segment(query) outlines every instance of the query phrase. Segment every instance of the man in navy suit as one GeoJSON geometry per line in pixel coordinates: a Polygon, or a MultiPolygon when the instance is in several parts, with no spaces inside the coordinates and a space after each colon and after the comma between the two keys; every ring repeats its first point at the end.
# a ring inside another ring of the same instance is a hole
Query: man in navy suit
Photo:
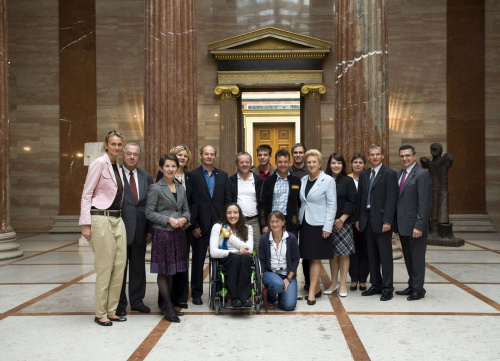
{"type": "Polygon", "coordinates": [[[151,242],[152,236],[152,225],[145,219],[145,209],[149,187],[152,183],[152,176],[137,167],[140,157],[140,148],[138,144],[134,143],[128,143],[123,150],[123,164],[122,168],[124,183],[124,195],[122,209],[122,218],[125,225],[127,236],[127,255],[128,261],[125,268],[124,277],[120,298],[116,314],[119,316],[126,316],[127,299],[126,294],[127,267],[129,270],[129,283],[128,292],[131,309],[139,312],[150,313],[150,308],[143,303],[146,287],[145,256],[146,248],[147,244],[151,242]]]}
{"type": "Polygon", "coordinates": [[[203,291],[203,271],[206,254],[208,248],[211,230],[213,225],[220,220],[224,206],[231,202],[231,196],[228,185],[226,183],[228,176],[226,172],[219,170],[214,167],[214,163],[216,158],[216,151],[214,147],[210,145],[206,145],[200,149],[200,158],[202,165],[189,173],[191,178],[192,194],[191,222],[193,226],[192,234],[194,238],[191,245],[192,252],[191,289],[193,305],[203,305],[201,298],[203,291]]]}
{"type": "Polygon", "coordinates": [[[408,287],[402,291],[396,291],[396,294],[407,296],[407,300],[411,301],[418,300],[424,297],[425,293],[424,285],[425,271],[425,258],[427,239],[430,228],[429,222],[432,202],[432,182],[430,174],[416,163],[417,154],[414,147],[409,144],[403,144],[399,149],[400,161],[404,168],[398,172],[399,194],[397,208],[396,226],[399,234],[407,270],[409,276],[408,287]]]}
{"type": "Polygon", "coordinates": [[[356,228],[365,235],[367,246],[369,261],[371,287],[362,293],[362,296],[370,296],[376,294],[382,294],[380,301],[387,301],[393,298],[393,281],[392,233],[398,195],[397,173],[381,164],[384,157],[381,145],[373,144],[369,147],[369,159],[372,166],[360,174],[358,189],[356,228]],[[382,274],[379,270],[382,266],[382,274]]]}

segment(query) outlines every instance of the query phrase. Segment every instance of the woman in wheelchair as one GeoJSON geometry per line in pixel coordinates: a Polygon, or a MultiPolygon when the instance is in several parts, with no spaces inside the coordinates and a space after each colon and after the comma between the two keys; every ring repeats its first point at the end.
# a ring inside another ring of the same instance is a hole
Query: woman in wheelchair
{"type": "Polygon", "coordinates": [[[250,300],[251,286],[250,280],[253,249],[253,228],[249,225],[245,225],[245,220],[240,207],[234,203],[225,206],[220,222],[215,224],[212,229],[210,239],[210,256],[215,259],[226,268],[226,276],[228,292],[228,297],[231,301],[231,307],[252,307],[252,301],[250,300]]]}
{"type": "Polygon", "coordinates": [[[259,246],[259,258],[263,274],[262,281],[267,291],[267,296],[268,308],[273,308],[277,297],[279,307],[286,311],[291,311],[296,308],[297,298],[297,286],[296,273],[300,258],[300,255],[297,238],[292,233],[288,233],[285,229],[285,216],[279,211],[272,211],[268,217],[268,221],[271,231],[261,235],[259,246]]]}

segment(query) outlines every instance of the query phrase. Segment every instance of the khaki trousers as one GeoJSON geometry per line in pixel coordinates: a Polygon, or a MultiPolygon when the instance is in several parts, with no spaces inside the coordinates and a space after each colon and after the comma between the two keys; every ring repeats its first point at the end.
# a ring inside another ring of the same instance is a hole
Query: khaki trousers
{"type": "Polygon", "coordinates": [[[91,236],[89,242],[91,247],[95,254],[94,267],[97,275],[95,285],[95,299],[96,317],[101,318],[115,315],[120,296],[124,271],[127,259],[127,249],[126,230],[122,219],[108,216],[99,216],[91,215],[91,236]]]}
{"type": "Polygon", "coordinates": [[[258,255],[259,251],[259,245],[261,234],[260,226],[259,225],[258,220],[258,216],[254,218],[246,221],[246,225],[251,225],[253,229],[253,236],[254,250],[256,255],[258,255]]]}

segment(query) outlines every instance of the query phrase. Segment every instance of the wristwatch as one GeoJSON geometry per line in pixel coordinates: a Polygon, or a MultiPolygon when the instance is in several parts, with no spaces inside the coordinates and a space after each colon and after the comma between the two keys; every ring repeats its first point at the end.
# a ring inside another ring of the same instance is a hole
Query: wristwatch
{"type": "Polygon", "coordinates": [[[291,283],[292,279],[288,277],[285,278],[290,282],[288,283],[291,283]]]}

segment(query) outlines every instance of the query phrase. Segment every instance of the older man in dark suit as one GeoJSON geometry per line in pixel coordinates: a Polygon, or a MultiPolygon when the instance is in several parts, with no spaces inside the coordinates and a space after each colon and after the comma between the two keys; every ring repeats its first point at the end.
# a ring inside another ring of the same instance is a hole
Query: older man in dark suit
{"type": "Polygon", "coordinates": [[[396,294],[407,296],[408,301],[418,300],[424,297],[425,293],[424,285],[425,271],[425,258],[427,237],[430,229],[429,221],[432,201],[432,182],[430,174],[416,163],[417,154],[414,147],[409,144],[403,144],[399,149],[400,161],[404,168],[398,173],[399,193],[397,208],[396,224],[402,247],[406,266],[409,277],[408,286],[404,291],[396,291],[396,294]]]}
{"type": "Polygon", "coordinates": [[[373,144],[369,148],[369,159],[372,166],[361,173],[359,178],[356,221],[355,226],[360,232],[364,232],[368,251],[371,287],[362,293],[362,296],[370,296],[376,294],[382,294],[380,301],[387,301],[393,298],[393,281],[392,234],[398,193],[397,173],[381,164],[384,157],[381,145],[373,144]],[[382,275],[379,271],[382,266],[382,275]]]}
{"type": "Polygon", "coordinates": [[[203,305],[201,298],[203,292],[203,273],[204,263],[209,244],[210,234],[212,227],[221,217],[224,206],[231,202],[231,197],[229,187],[226,183],[228,177],[227,173],[215,168],[214,164],[216,157],[216,151],[214,147],[210,145],[206,145],[200,149],[200,158],[202,165],[198,168],[190,172],[192,189],[191,222],[193,226],[192,234],[194,238],[191,245],[192,251],[191,289],[192,297],[192,301],[194,305],[203,305]]]}
{"type": "Polygon", "coordinates": [[[124,183],[124,195],[122,209],[122,218],[125,225],[127,236],[127,257],[128,261],[125,270],[123,283],[119,302],[116,314],[120,316],[126,316],[127,299],[126,294],[127,267],[129,270],[129,284],[128,291],[131,308],[133,310],[145,313],[150,313],[150,308],[143,303],[146,287],[145,256],[146,248],[147,244],[151,242],[152,236],[152,225],[145,219],[145,209],[149,187],[152,183],[152,176],[137,167],[140,157],[140,148],[138,144],[130,143],[123,148],[123,164],[122,168],[124,183]]]}

